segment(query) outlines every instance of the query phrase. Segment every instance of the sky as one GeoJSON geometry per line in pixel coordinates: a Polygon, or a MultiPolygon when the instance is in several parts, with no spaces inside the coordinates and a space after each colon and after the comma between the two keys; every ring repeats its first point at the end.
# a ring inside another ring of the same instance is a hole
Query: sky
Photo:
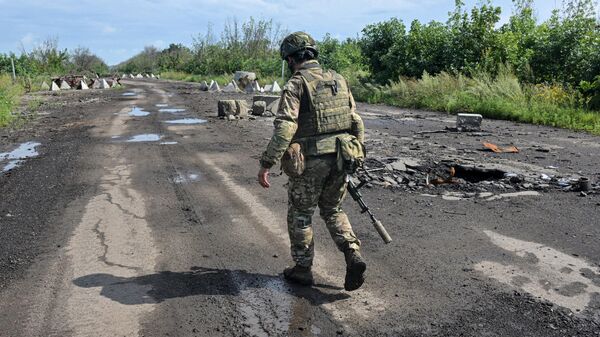
{"type": "MultiPolygon", "coordinates": [[[[0,36],[0,53],[29,51],[48,37],[58,38],[60,48],[74,49],[79,46],[87,47],[110,65],[118,64],[139,52],[149,44],[163,49],[171,43],[180,43],[191,45],[194,37],[205,33],[210,24],[218,34],[227,20],[243,21],[252,16],[257,19],[272,19],[289,32],[303,30],[320,40],[327,32],[337,38],[356,37],[366,25],[396,17],[408,23],[415,19],[425,22],[436,20],[445,22],[454,5],[454,0],[295,0],[120,0],[0,0],[0,22],[3,30],[0,36]]],[[[535,0],[538,20],[548,19],[555,5],[560,6],[561,0],[535,0]]],[[[494,0],[493,4],[503,8],[502,22],[506,21],[511,12],[511,0],[494,0]]],[[[471,7],[479,0],[466,0],[467,6],[471,7]]]]}

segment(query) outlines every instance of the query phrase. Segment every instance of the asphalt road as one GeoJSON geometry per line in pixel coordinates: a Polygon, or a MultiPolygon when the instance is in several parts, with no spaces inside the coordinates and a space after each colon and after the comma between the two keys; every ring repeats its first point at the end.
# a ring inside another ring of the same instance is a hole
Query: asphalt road
{"type": "MultiPolygon", "coordinates": [[[[386,246],[350,199],[344,205],[360,239],[368,265],[366,285],[356,292],[343,291],[344,261],[326,232],[323,222],[315,216],[316,244],[315,287],[307,288],[287,284],[279,273],[291,263],[285,220],[287,207],[286,177],[274,173],[271,190],[263,190],[257,183],[258,158],[271,135],[272,117],[231,121],[216,118],[217,99],[251,97],[240,94],[211,94],[199,91],[196,86],[172,81],[127,81],[125,90],[74,92],[38,96],[43,102],[38,115],[19,130],[0,130],[0,170],[13,161],[6,154],[27,141],[31,156],[0,176],[0,336],[600,336],[600,200],[597,188],[586,196],[534,183],[531,195],[510,194],[524,189],[499,185],[473,185],[405,188],[375,184],[362,192],[395,240],[386,246]],[[479,195],[467,194],[477,187],[479,195]]],[[[454,158],[509,167],[525,175],[555,174],[587,176],[595,183],[599,178],[600,138],[562,130],[486,120],[486,134],[422,133],[418,131],[438,130],[453,123],[450,116],[378,106],[359,105],[368,130],[371,157],[454,158]],[[484,141],[519,145],[521,153],[496,155],[474,150],[484,141]]]]}

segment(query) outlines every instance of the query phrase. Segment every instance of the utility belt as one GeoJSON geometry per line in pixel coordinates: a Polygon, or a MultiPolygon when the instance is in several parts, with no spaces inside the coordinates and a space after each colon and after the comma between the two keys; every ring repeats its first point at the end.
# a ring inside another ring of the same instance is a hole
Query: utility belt
{"type": "Polygon", "coordinates": [[[328,154],[332,154],[337,152],[336,141],[339,136],[344,135],[350,135],[348,131],[343,131],[339,132],[331,133],[315,136],[305,137],[292,140],[292,143],[297,143],[301,146],[304,156],[316,156],[328,154]]]}
{"type": "Polygon", "coordinates": [[[366,153],[364,145],[360,143],[356,137],[347,132],[338,132],[324,135],[314,136],[304,138],[294,139],[282,157],[281,164],[282,169],[289,177],[298,177],[303,174],[305,167],[305,158],[310,157],[330,155],[335,155],[337,158],[336,162],[338,171],[353,174],[358,167],[362,166],[366,153]]]}

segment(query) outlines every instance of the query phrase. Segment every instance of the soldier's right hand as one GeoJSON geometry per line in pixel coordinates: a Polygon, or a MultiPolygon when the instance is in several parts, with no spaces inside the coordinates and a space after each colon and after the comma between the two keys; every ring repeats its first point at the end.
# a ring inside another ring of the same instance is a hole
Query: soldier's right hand
{"type": "Polygon", "coordinates": [[[268,180],[269,173],[269,169],[265,168],[261,168],[258,173],[258,181],[260,185],[264,188],[269,188],[270,186],[270,184],[268,180]]]}

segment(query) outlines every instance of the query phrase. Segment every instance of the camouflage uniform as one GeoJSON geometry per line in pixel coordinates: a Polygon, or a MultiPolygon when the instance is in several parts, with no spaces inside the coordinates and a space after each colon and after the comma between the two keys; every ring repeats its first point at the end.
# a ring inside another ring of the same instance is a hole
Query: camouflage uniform
{"type": "MultiPolygon", "coordinates": [[[[328,145],[306,154],[305,172],[299,177],[290,177],[288,189],[288,214],[287,219],[289,236],[291,243],[291,254],[297,265],[304,267],[311,267],[314,255],[314,248],[312,224],[312,216],[317,205],[331,235],[338,248],[343,251],[349,248],[358,251],[360,244],[353,231],[347,216],[340,207],[346,193],[345,173],[337,170],[335,148],[328,145]]],[[[263,154],[260,162],[262,167],[269,168],[277,163],[292,141],[298,141],[298,124],[301,114],[310,114],[310,103],[301,73],[297,72],[284,86],[276,118],[274,122],[275,130],[266,150],[263,154]]],[[[357,137],[360,142],[364,142],[364,126],[361,118],[355,111],[355,103],[352,95],[348,89],[348,104],[350,108],[351,128],[343,131],[357,137]]],[[[315,59],[304,63],[300,70],[309,71],[311,75],[322,76],[323,70],[315,59]]],[[[317,140],[331,138],[331,134],[326,134],[321,137],[310,137],[317,140]]]]}

